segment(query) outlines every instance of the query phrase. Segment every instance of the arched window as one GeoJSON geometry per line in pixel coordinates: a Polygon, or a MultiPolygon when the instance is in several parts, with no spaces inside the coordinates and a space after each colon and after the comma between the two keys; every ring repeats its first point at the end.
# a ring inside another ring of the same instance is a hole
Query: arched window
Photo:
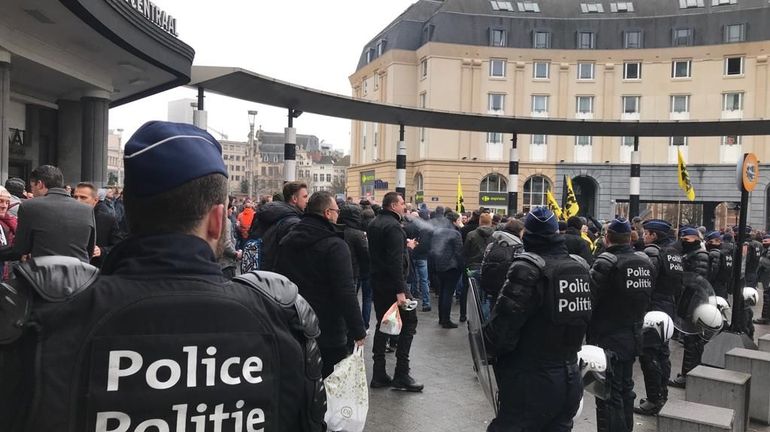
{"type": "Polygon", "coordinates": [[[523,209],[530,209],[537,206],[546,205],[547,202],[546,197],[546,193],[551,190],[551,184],[547,177],[538,175],[530,177],[524,184],[523,205],[523,209]]]}
{"type": "Polygon", "coordinates": [[[480,187],[480,192],[507,192],[507,182],[506,178],[501,175],[497,173],[491,173],[486,176],[481,180],[480,187]]]}
{"type": "Polygon", "coordinates": [[[414,202],[419,204],[424,202],[424,182],[423,177],[421,173],[417,173],[414,178],[414,185],[415,191],[414,202]]]}

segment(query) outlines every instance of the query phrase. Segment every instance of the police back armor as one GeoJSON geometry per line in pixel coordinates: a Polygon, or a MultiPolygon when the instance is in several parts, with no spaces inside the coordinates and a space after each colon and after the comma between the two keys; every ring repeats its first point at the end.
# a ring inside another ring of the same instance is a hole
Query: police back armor
{"type": "Polygon", "coordinates": [[[614,254],[609,252],[604,252],[598,256],[591,269],[590,273],[594,292],[601,300],[595,304],[591,324],[591,336],[599,336],[626,330],[639,331],[645,313],[649,307],[650,297],[654,287],[654,270],[649,258],[644,252],[638,252],[614,254]]]}
{"type": "Polygon", "coordinates": [[[321,377],[321,361],[315,338],[319,333],[317,320],[310,306],[298,295],[296,286],[283,276],[267,272],[250,273],[233,282],[214,284],[209,280],[180,276],[162,280],[105,276],[96,279],[97,270],[72,258],[43,256],[21,265],[13,284],[3,284],[0,305],[0,416],[3,420],[2,430],[21,431],[192,430],[322,431],[326,400],[321,377]],[[1,320],[12,314],[14,321],[1,320]]]}
{"type": "Polygon", "coordinates": [[[681,290],[682,282],[682,274],[684,270],[682,257],[672,246],[666,246],[662,247],[655,244],[645,246],[644,252],[649,257],[654,268],[656,276],[652,295],[653,299],[659,298],[667,301],[678,295],[681,290]]]}
{"type": "Polygon", "coordinates": [[[499,356],[511,352],[518,358],[567,361],[576,359],[576,353],[580,350],[591,315],[592,308],[588,266],[585,260],[576,255],[543,256],[528,252],[516,256],[508,272],[507,279],[486,330],[499,356]]]}
{"type": "Polygon", "coordinates": [[[696,273],[704,278],[708,279],[710,274],[709,267],[709,253],[702,249],[698,249],[684,254],[683,259],[683,265],[684,271],[696,273]]]}

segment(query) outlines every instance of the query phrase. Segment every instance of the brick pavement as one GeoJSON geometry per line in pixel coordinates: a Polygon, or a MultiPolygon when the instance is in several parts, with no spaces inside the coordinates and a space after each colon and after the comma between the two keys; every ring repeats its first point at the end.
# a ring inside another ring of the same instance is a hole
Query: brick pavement
{"type": "MultiPolygon", "coordinates": [[[[483,395],[472,368],[466,327],[462,325],[457,329],[443,329],[438,324],[437,309],[435,305],[432,312],[418,313],[419,323],[411,353],[412,376],[426,385],[423,393],[408,393],[384,389],[369,389],[370,404],[366,432],[383,432],[404,431],[437,432],[484,431],[493,416],[492,410],[483,395]]],[[[596,431],[594,398],[586,397],[583,411],[575,423],[573,430],[579,432],[596,431]]],[[[656,430],[656,418],[635,415],[635,432],[651,432],[656,430]]],[[[672,376],[680,370],[683,351],[681,344],[671,341],[672,376]]],[[[634,375],[637,398],[645,396],[642,375],[637,362],[634,375]]],[[[371,377],[371,337],[368,337],[365,354],[368,377],[371,377]]],[[[684,390],[669,387],[669,399],[684,399],[684,390]]],[[[748,431],[770,432],[770,428],[753,422],[748,431]]],[[[770,332],[770,326],[756,326],[755,338],[770,332]]],[[[392,374],[395,363],[394,354],[387,354],[388,372],[392,374]]],[[[451,318],[456,321],[459,315],[459,308],[455,304],[451,318]]],[[[759,316],[760,304],[755,309],[755,316],[759,316]]]]}

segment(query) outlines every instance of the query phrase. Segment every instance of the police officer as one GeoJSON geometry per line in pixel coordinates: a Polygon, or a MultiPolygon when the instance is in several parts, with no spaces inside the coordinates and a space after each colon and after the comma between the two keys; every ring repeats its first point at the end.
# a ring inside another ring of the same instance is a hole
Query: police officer
{"type": "MultiPolygon", "coordinates": [[[[680,245],[682,253],[683,267],[685,273],[691,273],[699,276],[706,280],[692,278],[686,278],[689,282],[706,284],[711,272],[709,254],[703,249],[699,233],[697,229],[692,227],[681,227],[679,231],[680,245]]],[[[684,347],[684,351],[681,372],[677,377],[669,381],[669,385],[680,388],[684,388],[686,383],[686,376],[688,372],[700,364],[701,358],[705,344],[704,340],[699,333],[692,335],[684,335],[683,339],[684,347]]]]}
{"type": "MultiPolygon", "coordinates": [[[[758,280],[758,274],[761,255],[764,249],[761,243],[751,236],[752,229],[750,226],[746,226],[746,238],[744,244],[747,248],[745,259],[745,267],[744,286],[749,287],[756,287],[758,280]]],[[[738,226],[733,228],[737,233],[738,226]]]]}
{"type": "Polygon", "coordinates": [[[714,289],[717,296],[726,299],[729,292],[728,289],[730,280],[732,276],[733,258],[723,246],[722,238],[718,231],[710,231],[705,238],[707,252],[708,250],[710,273],[708,279],[714,289]]]}
{"type": "MultiPolygon", "coordinates": [[[[223,276],[216,258],[222,253],[228,182],[220,144],[209,133],[191,125],[150,121],[137,130],[125,145],[125,207],[132,237],[115,246],[103,262],[100,277],[86,264],[73,264],[65,257],[37,257],[21,266],[16,293],[33,290],[32,312],[14,344],[22,350],[0,346],[4,357],[23,361],[0,362],[0,379],[14,373],[20,383],[12,401],[0,400],[0,415],[7,430],[235,430],[324,431],[325,395],[320,372],[320,356],[314,339],[319,334],[317,320],[311,308],[297,293],[297,286],[283,276],[267,272],[250,273],[242,280],[230,281],[223,276]]],[[[8,328],[0,328],[0,342],[8,340],[8,328]]],[[[0,303],[0,325],[9,306],[0,303]]]]}
{"type": "Polygon", "coordinates": [[[582,384],[577,358],[591,314],[591,298],[588,265],[581,257],[568,255],[563,236],[558,233],[558,226],[555,215],[545,207],[537,207],[526,216],[523,238],[525,253],[515,256],[485,332],[497,356],[495,370],[499,388],[499,407],[497,416],[486,431],[537,430],[570,430],[582,396],[582,384]]]}
{"type": "Polygon", "coordinates": [[[610,362],[609,372],[610,394],[606,400],[596,399],[597,427],[598,432],[625,432],[633,430],[634,387],[633,366],[635,359],[641,352],[642,323],[649,304],[654,282],[654,270],[648,256],[643,252],[636,252],[631,245],[631,226],[625,218],[612,220],[607,229],[605,239],[606,251],[599,255],[591,267],[590,273],[594,298],[594,308],[587,338],[587,343],[604,348],[610,362]]]}
{"type": "Polygon", "coordinates": [[[762,284],[763,292],[763,305],[760,318],[754,319],[754,324],[761,324],[765,325],[770,323],[770,287],[767,286],[770,285],[770,235],[765,235],[762,239],[763,250],[760,260],[760,268],[758,276],[758,280],[762,284]]]}
{"type": "MultiPolygon", "coordinates": [[[[681,290],[683,265],[680,251],[675,248],[676,240],[672,234],[672,228],[669,222],[659,219],[653,219],[644,222],[643,227],[644,231],[643,236],[645,247],[644,252],[649,256],[656,275],[650,306],[651,310],[664,312],[673,318],[675,314],[675,298],[681,290]]],[[[646,398],[640,400],[640,406],[634,408],[634,412],[645,415],[656,415],[666,402],[668,393],[667,386],[670,374],[670,352],[667,341],[650,343],[646,340],[640,358],[640,364],[644,377],[646,392],[646,398]]]]}

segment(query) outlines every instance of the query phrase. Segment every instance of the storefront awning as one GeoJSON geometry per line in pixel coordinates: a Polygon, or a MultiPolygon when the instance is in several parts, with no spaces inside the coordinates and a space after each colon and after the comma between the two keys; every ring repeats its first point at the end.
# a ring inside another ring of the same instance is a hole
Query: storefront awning
{"type": "Polygon", "coordinates": [[[339,118],[388,124],[401,124],[405,126],[468,131],[577,136],[629,136],[652,137],[689,136],[770,135],[770,120],[680,121],[604,121],[528,118],[430,110],[368,101],[321,91],[284,82],[243,69],[232,67],[193,66],[190,86],[226,96],[257,103],[339,118]]]}

